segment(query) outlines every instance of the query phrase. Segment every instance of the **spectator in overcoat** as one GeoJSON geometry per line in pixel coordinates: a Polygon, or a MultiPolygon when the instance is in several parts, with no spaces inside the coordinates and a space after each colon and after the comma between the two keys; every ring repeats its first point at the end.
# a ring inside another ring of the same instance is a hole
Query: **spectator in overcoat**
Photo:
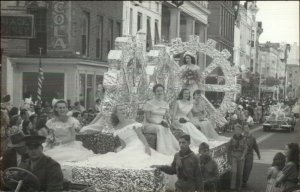
{"type": "Polygon", "coordinates": [[[234,190],[240,191],[242,183],[243,171],[244,166],[244,162],[247,151],[247,143],[246,139],[242,134],[242,127],[239,123],[234,126],[234,134],[230,141],[229,140],[228,151],[228,158],[232,168],[231,173],[231,182],[230,187],[233,191],[234,190]]]}
{"type": "Polygon", "coordinates": [[[247,124],[245,124],[243,128],[244,134],[244,136],[247,142],[247,152],[245,158],[244,168],[243,175],[243,182],[242,186],[245,187],[246,187],[252,168],[254,159],[254,151],[255,151],[258,157],[259,160],[261,158],[260,153],[257,142],[256,143],[256,138],[252,136],[249,131],[249,125],[247,124]]]}

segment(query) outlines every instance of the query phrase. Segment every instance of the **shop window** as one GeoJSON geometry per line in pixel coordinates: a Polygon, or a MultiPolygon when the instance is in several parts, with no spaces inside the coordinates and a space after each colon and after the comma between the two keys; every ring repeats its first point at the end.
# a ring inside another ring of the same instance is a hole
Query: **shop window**
{"type": "Polygon", "coordinates": [[[95,100],[100,97],[98,97],[98,87],[103,84],[103,76],[101,75],[87,74],[84,73],[80,74],[80,83],[79,81],[80,87],[79,99],[83,106],[87,109],[93,107],[95,103],[95,100]]]}
{"type": "Polygon", "coordinates": [[[43,55],[45,55],[47,52],[47,9],[45,8],[30,8],[29,10],[28,8],[28,13],[34,15],[34,30],[35,38],[29,40],[29,54],[38,55],[40,54],[40,52],[39,48],[42,48],[41,53],[43,55]]]}
{"type": "MultiPolygon", "coordinates": [[[[57,98],[61,99],[64,98],[64,73],[44,73],[44,79],[42,87],[42,101],[44,102],[46,101],[51,104],[53,98],[57,98]]],[[[23,75],[23,93],[31,93],[33,97],[33,101],[36,101],[37,97],[38,77],[38,73],[36,72],[24,72],[23,75]]]]}

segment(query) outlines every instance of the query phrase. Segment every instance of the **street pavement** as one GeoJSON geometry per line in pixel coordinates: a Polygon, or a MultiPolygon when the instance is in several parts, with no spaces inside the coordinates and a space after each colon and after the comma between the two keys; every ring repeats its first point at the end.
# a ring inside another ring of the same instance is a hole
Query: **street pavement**
{"type": "MultiPolygon", "coordinates": [[[[251,130],[252,135],[256,138],[258,143],[261,155],[260,161],[255,153],[254,158],[254,163],[253,167],[248,183],[247,187],[242,190],[242,192],[265,192],[266,184],[267,180],[266,179],[267,170],[270,166],[272,162],[274,155],[278,152],[283,152],[284,148],[286,144],[291,142],[295,142],[299,144],[300,138],[300,119],[297,119],[297,121],[294,132],[289,132],[281,130],[276,130],[269,132],[264,132],[261,125],[258,126],[251,130]]],[[[221,135],[231,136],[234,134],[232,133],[225,133],[221,135]]]]}

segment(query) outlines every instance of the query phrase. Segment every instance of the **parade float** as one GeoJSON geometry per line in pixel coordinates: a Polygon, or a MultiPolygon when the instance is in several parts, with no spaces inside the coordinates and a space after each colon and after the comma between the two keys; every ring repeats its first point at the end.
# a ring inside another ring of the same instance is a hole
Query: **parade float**
{"type": "MultiPolygon", "coordinates": [[[[220,127],[226,123],[225,116],[226,112],[234,110],[235,104],[233,101],[234,95],[239,88],[236,85],[235,78],[238,74],[237,67],[231,66],[228,60],[230,54],[226,49],[221,52],[216,49],[216,42],[209,39],[206,43],[200,42],[198,36],[191,36],[188,42],[182,42],[180,38],[174,39],[170,45],[155,45],[153,49],[148,52],[145,49],[145,34],[139,33],[135,36],[126,36],[116,38],[115,45],[115,50],[111,50],[108,56],[109,68],[104,77],[103,85],[106,91],[102,102],[101,121],[101,127],[98,131],[88,132],[84,132],[77,135],[77,139],[83,142],[84,147],[92,150],[97,154],[103,154],[114,151],[120,145],[120,141],[113,136],[114,131],[109,120],[113,107],[120,103],[130,103],[127,108],[128,117],[135,119],[139,122],[143,122],[144,115],[142,108],[146,101],[153,97],[152,88],[155,84],[160,83],[164,85],[165,89],[165,100],[172,104],[176,99],[179,92],[185,85],[187,79],[181,74],[179,63],[175,61],[174,55],[183,54],[190,51],[194,56],[198,52],[203,53],[212,58],[212,63],[202,71],[198,71],[196,75],[200,77],[196,84],[198,89],[205,91],[225,92],[225,95],[219,108],[216,110],[203,94],[201,104],[206,111],[210,120],[220,127]],[[217,67],[221,68],[224,74],[225,80],[225,85],[219,85],[205,84],[205,78],[217,67]]],[[[92,186],[94,191],[118,191],[122,192],[143,191],[164,191],[173,187],[164,178],[164,174],[158,170],[153,168],[125,167],[121,168],[94,166],[88,166],[80,165],[80,162],[76,164],[60,162],[62,166],[65,178],[74,183],[92,186]]],[[[213,141],[211,152],[212,157],[218,164],[220,175],[224,175],[230,168],[227,159],[227,142],[221,142],[213,141]]],[[[150,146],[154,149],[156,148],[156,135],[152,134],[144,134],[150,146]]],[[[173,135],[178,138],[183,134],[180,130],[172,128],[173,135]]],[[[173,160],[172,156],[169,163],[173,160]]]]}
{"type": "Polygon", "coordinates": [[[289,106],[285,106],[281,103],[276,104],[278,105],[271,105],[269,111],[270,111],[270,115],[265,117],[266,119],[264,123],[263,124],[263,130],[266,131],[274,130],[275,129],[286,130],[289,132],[293,132],[296,122],[295,118],[289,106]]]}

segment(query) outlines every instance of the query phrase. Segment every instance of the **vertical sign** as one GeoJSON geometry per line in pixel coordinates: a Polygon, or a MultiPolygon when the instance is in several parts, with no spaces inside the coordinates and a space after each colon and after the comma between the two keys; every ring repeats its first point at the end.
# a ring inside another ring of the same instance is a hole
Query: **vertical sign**
{"type": "Polygon", "coordinates": [[[68,30],[66,14],[67,10],[67,1],[54,1],[53,4],[52,16],[53,18],[53,31],[54,29],[53,37],[52,48],[56,50],[62,50],[67,48],[68,42],[68,34],[67,30],[68,30]]]}

